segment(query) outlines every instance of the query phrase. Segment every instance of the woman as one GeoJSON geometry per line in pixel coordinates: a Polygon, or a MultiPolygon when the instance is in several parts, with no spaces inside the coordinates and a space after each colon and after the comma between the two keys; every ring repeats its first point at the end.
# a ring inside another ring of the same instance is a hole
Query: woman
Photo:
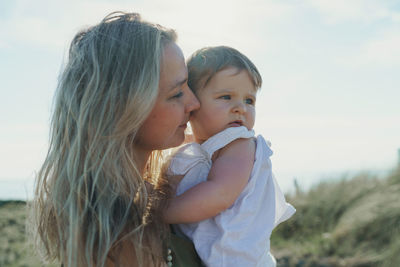
{"type": "Polygon", "coordinates": [[[187,70],[181,50],[175,43],[177,34],[173,31],[142,20],[138,14],[112,13],[99,24],[77,34],[71,43],[68,61],[60,77],[56,94],[51,124],[51,137],[48,154],[37,178],[33,207],[34,223],[38,241],[43,247],[48,259],[61,261],[64,266],[162,266],[167,264],[164,259],[169,250],[169,228],[161,221],[161,212],[166,202],[168,185],[160,176],[161,150],[179,145],[184,141],[184,132],[191,111],[198,108],[199,104],[187,85],[187,70]]]}

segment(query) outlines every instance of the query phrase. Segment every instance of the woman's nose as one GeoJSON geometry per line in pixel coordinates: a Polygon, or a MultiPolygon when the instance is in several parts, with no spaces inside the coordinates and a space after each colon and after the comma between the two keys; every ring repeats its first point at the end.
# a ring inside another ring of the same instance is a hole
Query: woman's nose
{"type": "Polygon", "coordinates": [[[200,105],[200,104],[197,98],[194,94],[190,88],[188,88],[187,93],[188,98],[187,100],[185,112],[189,113],[190,112],[194,110],[199,109],[200,105]]]}

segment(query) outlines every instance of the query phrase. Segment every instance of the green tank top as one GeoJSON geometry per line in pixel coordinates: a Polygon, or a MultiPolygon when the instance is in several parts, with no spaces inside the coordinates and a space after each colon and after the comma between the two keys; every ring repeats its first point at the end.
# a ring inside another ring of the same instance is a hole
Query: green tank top
{"type": "Polygon", "coordinates": [[[192,242],[186,238],[178,236],[171,232],[169,246],[171,250],[172,262],[172,267],[203,267],[201,260],[197,254],[192,242]]]}

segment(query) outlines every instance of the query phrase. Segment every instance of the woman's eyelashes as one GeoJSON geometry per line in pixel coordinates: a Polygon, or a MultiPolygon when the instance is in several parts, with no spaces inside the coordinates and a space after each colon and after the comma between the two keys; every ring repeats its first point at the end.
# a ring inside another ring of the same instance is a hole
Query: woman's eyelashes
{"type": "Polygon", "coordinates": [[[180,86],[176,87],[176,92],[178,93],[175,93],[172,97],[171,95],[170,99],[178,99],[184,96],[185,95],[185,91],[190,90],[192,90],[188,87],[187,83],[185,83],[180,86]]]}
{"type": "Polygon", "coordinates": [[[181,98],[184,94],[182,90],[180,91],[171,97],[171,99],[174,99],[181,98]]]}

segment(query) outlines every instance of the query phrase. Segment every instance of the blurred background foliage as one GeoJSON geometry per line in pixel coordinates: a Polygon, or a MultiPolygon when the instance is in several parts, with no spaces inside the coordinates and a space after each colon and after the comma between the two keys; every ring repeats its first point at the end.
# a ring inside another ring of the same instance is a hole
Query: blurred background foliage
{"type": "MultiPolygon", "coordinates": [[[[34,252],[33,245],[27,235],[26,227],[27,227],[26,219],[28,214],[26,203],[23,201],[0,201],[0,267],[20,267],[43,266],[45,265],[40,261],[40,257],[34,252]]],[[[48,265],[52,267],[57,265],[48,265]]]]}
{"type": "Polygon", "coordinates": [[[305,192],[297,185],[295,193],[287,196],[287,200],[295,206],[297,210],[296,214],[286,222],[282,223],[272,234],[271,247],[281,266],[400,266],[400,167],[390,172],[389,176],[382,178],[378,178],[366,173],[361,173],[353,177],[348,177],[322,182],[305,192]]]}
{"type": "MultiPolygon", "coordinates": [[[[272,234],[271,243],[272,252],[276,256],[279,266],[313,266],[317,267],[340,266],[400,266],[400,167],[392,171],[387,177],[379,178],[367,173],[360,173],[356,176],[339,178],[321,182],[307,191],[302,190],[297,182],[295,192],[287,196],[287,200],[295,206],[298,211],[292,218],[278,226],[272,234]]],[[[0,266],[4,267],[31,266],[44,266],[27,236],[26,224],[27,212],[26,203],[22,201],[0,201],[0,266]]],[[[55,263],[48,266],[60,266],[55,263]]]]}

